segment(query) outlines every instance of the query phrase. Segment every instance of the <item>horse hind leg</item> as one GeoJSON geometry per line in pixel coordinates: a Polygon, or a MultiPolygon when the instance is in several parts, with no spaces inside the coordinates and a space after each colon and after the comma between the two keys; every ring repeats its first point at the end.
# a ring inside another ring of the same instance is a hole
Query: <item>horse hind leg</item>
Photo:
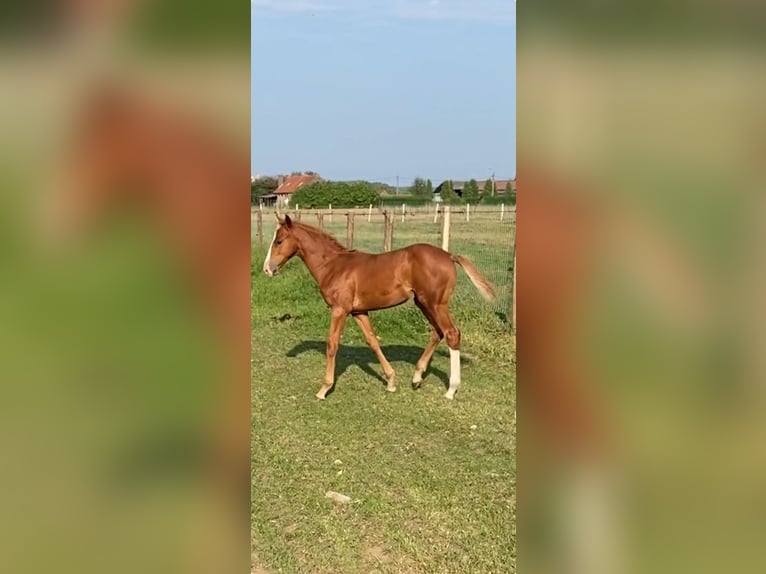
{"type": "Polygon", "coordinates": [[[435,351],[443,337],[435,327],[431,333],[431,337],[423,353],[417,363],[415,372],[412,381],[412,385],[415,389],[420,388],[422,381],[423,374],[427,368],[435,351]]]}
{"type": "Polygon", "coordinates": [[[416,364],[416,369],[412,379],[412,387],[416,389],[420,388],[422,381],[423,374],[426,370],[435,351],[443,337],[443,333],[439,328],[434,318],[434,314],[420,300],[416,298],[415,303],[427,319],[432,326],[432,330],[430,339],[423,353],[416,364]]]}
{"type": "Polygon", "coordinates": [[[371,322],[367,314],[357,314],[354,318],[362,331],[368,345],[375,353],[382,367],[387,383],[386,391],[392,392],[396,392],[395,377],[395,372],[386,358],[383,353],[378,340],[373,329],[371,322]]]}
{"type": "Polygon", "coordinates": [[[444,396],[452,401],[461,384],[460,349],[461,335],[450,314],[447,305],[441,305],[436,312],[436,319],[438,324],[446,339],[450,354],[450,366],[449,387],[444,396]]]}

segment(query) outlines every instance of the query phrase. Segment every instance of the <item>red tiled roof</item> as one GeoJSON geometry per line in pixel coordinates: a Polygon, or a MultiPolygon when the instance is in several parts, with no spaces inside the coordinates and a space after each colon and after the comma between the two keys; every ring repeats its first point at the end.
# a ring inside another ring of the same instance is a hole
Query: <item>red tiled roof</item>
{"type": "Polygon", "coordinates": [[[279,195],[286,194],[291,194],[301,187],[315,182],[320,180],[319,175],[301,175],[299,176],[290,176],[286,177],[281,185],[276,189],[274,193],[279,195]]]}

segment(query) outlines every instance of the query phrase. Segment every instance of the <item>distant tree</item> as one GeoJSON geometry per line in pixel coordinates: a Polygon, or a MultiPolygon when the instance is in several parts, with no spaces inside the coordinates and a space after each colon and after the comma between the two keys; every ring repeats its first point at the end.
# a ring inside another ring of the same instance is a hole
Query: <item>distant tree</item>
{"type": "Polygon", "coordinates": [[[494,197],[495,193],[493,182],[494,181],[490,178],[489,178],[485,181],[484,185],[483,194],[488,197],[494,197]]]}
{"type": "Polygon", "coordinates": [[[395,191],[395,187],[385,183],[379,182],[372,182],[371,186],[372,185],[379,195],[384,196],[392,195],[395,191]]]}
{"type": "Polygon", "coordinates": [[[430,198],[434,197],[433,196],[433,186],[432,182],[429,178],[426,182],[426,195],[430,198]]]}
{"type": "Polygon", "coordinates": [[[410,187],[410,194],[416,197],[425,197],[429,195],[427,183],[424,179],[420,177],[416,177],[410,187]]]}
{"type": "Polygon", "coordinates": [[[262,196],[272,193],[278,188],[278,182],[276,178],[268,177],[261,178],[251,181],[251,204],[258,204],[262,196]]]}
{"type": "Polygon", "coordinates": [[[453,182],[450,180],[445,180],[441,185],[441,192],[440,194],[443,202],[449,204],[459,203],[460,199],[454,189],[453,182]]]}
{"type": "Polygon", "coordinates": [[[479,193],[478,184],[475,179],[472,179],[466,183],[463,189],[462,196],[463,201],[467,203],[475,204],[479,198],[479,193]]]}

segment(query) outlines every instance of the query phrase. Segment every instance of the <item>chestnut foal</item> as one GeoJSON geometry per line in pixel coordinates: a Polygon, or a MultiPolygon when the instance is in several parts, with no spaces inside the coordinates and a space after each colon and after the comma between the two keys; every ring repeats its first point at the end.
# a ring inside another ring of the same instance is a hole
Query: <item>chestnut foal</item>
{"type": "Polygon", "coordinates": [[[417,388],[435,350],[442,338],[446,338],[450,353],[450,379],[445,398],[452,399],[460,385],[460,334],[449,312],[448,304],[456,281],[455,263],[461,266],[481,294],[490,301],[496,297],[493,288],[467,258],[454,255],[430,244],[414,244],[402,249],[380,254],[371,254],[347,249],[327,233],[308,225],[293,221],[287,215],[283,218],[277,217],[279,224],[264,262],[263,271],[273,277],[289,259],[296,255],[301,258],[318,284],[323,298],[333,312],[327,343],[327,367],[325,380],[316,397],[322,401],[334,384],[336,355],[341,334],[349,314],[354,318],[381,364],[387,381],[387,391],[396,391],[394,371],[384,355],[371,325],[368,312],[393,307],[412,299],[432,326],[431,338],[417,364],[412,383],[417,388]]]}

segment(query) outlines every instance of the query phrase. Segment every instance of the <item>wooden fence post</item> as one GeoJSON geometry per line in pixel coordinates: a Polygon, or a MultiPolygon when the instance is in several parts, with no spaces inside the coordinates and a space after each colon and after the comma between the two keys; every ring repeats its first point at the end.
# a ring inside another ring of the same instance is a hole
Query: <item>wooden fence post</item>
{"type": "Polygon", "coordinates": [[[392,250],[395,221],[395,219],[393,216],[393,212],[389,222],[388,246],[388,251],[392,250]]]}
{"type": "Polygon", "coordinates": [[[442,229],[442,249],[449,252],[450,228],[450,206],[448,205],[444,207],[444,215],[442,229]]]}
{"type": "Polygon", "coordinates": [[[465,210],[466,218],[466,222],[469,222],[470,220],[470,204],[466,203],[466,212],[465,210]]]}
{"type": "Polygon", "coordinates": [[[388,210],[384,210],[384,229],[383,248],[383,252],[387,251],[388,240],[389,226],[389,214],[388,210]]]}
{"type": "Polygon", "coordinates": [[[333,205],[329,204],[329,224],[332,225],[332,206],[333,205]]]}
{"type": "Polygon", "coordinates": [[[500,220],[502,221],[504,218],[504,203],[501,204],[500,220]]]}
{"type": "Polygon", "coordinates": [[[439,205],[441,205],[437,203],[435,207],[434,223],[437,223],[439,215],[439,205]]]}
{"type": "Polygon", "coordinates": [[[404,202],[402,205],[402,223],[406,222],[405,221],[405,213],[406,205],[404,202]]]}
{"type": "Polygon", "coordinates": [[[394,218],[392,212],[385,210],[384,213],[384,246],[383,248],[385,252],[391,251],[392,247],[393,225],[394,218]]]}
{"type": "Polygon", "coordinates": [[[256,211],[256,227],[258,240],[260,245],[263,246],[263,215],[262,210],[256,211]]]}
{"type": "Polygon", "coordinates": [[[323,228],[323,223],[324,219],[323,216],[324,214],[320,212],[319,212],[316,214],[318,222],[318,226],[320,229],[323,228]]]}
{"type": "Polygon", "coordinates": [[[347,239],[346,237],[347,243],[347,249],[353,249],[354,231],[354,212],[350,210],[347,214],[347,239]]]}
{"type": "Polygon", "coordinates": [[[367,217],[368,224],[371,220],[372,204],[370,204],[368,210],[368,219],[367,217]]]}

